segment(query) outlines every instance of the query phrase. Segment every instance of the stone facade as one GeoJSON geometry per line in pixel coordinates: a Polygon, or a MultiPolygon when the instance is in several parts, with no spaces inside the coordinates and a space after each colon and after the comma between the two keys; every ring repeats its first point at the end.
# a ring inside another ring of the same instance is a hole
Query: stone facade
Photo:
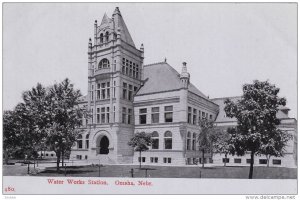
{"type": "MultiPolygon", "coordinates": [[[[100,25],[95,20],[94,31],[94,44],[90,38],[88,45],[88,95],[83,98],[81,105],[91,112],[88,119],[83,119],[83,127],[84,132],[72,148],[71,159],[85,159],[92,163],[139,163],[139,154],[132,149],[128,144],[134,133],[141,132],[151,133],[156,142],[152,145],[148,151],[142,153],[142,162],[146,164],[173,165],[182,165],[193,164],[201,159],[201,154],[198,150],[197,138],[200,131],[199,126],[199,120],[206,118],[214,120],[217,126],[225,128],[236,124],[235,119],[227,119],[224,115],[224,98],[216,99],[209,99],[191,83],[186,63],[182,63],[182,70],[180,74],[165,61],[144,66],[143,62],[144,56],[144,47],[136,48],[118,8],[116,8],[110,20],[105,13],[100,25]]],[[[282,108],[278,114],[282,121],[281,128],[290,131],[294,136],[287,149],[286,154],[283,158],[272,158],[272,165],[292,167],[296,166],[296,152],[297,142],[296,120],[287,117],[287,108],[282,108]]],[[[217,154],[213,155],[206,154],[204,162],[212,164],[222,165],[224,155],[217,154]]],[[[229,165],[240,165],[247,164],[247,155],[241,158],[229,156],[229,165]]],[[[257,157],[255,163],[259,164],[261,158],[257,157]]]]}

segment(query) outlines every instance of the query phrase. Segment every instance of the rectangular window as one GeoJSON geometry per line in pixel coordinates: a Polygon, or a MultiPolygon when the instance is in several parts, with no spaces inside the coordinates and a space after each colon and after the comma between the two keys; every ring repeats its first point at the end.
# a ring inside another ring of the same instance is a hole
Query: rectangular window
{"type": "Polygon", "coordinates": [[[198,125],[200,125],[201,119],[201,111],[199,109],[198,116],[198,125]]]}
{"type": "Polygon", "coordinates": [[[241,159],[239,158],[235,158],[234,161],[234,163],[241,163],[241,159]]]}
{"type": "Polygon", "coordinates": [[[246,159],[246,163],[249,164],[251,163],[251,159],[246,159]]]}
{"type": "Polygon", "coordinates": [[[139,66],[137,64],[136,67],[137,65],[136,70],[136,77],[134,77],[138,79],[139,77],[139,66]]]}
{"type": "Polygon", "coordinates": [[[145,157],[140,157],[138,157],[138,163],[139,161],[140,163],[141,159],[142,158],[142,159],[143,164],[146,160],[146,158],[145,157]]]}
{"type": "Polygon", "coordinates": [[[85,157],[86,161],[88,158],[88,156],[86,154],[85,157]]]}
{"type": "Polygon", "coordinates": [[[281,165],[281,160],[279,159],[273,159],[272,163],[274,164],[272,165],[281,165]]]}
{"type": "Polygon", "coordinates": [[[267,159],[259,159],[259,164],[267,164],[267,159]]]}
{"type": "Polygon", "coordinates": [[[127,85],[129,86],[128,89],[128,100],[132,101],[133,99],[133,86],[131,85],[127,85]]]}
{"type": "Polygon", "coordinates": [[[151,163],[158,163],[158,157],[151,157],[150,160],[151,163]]]}
{"type": "Polygon", "coordinates": [[[205,112],[202,112],[202,119],[205,119],[205,112]]]}
{"type": "Polygon", "coordinates": [[[191,124],[192,108],[190,107],[188,107],[188,123],[191,124]]]}
{"type": "Polygon", "coordinates": [[[94,99],[94,85],[92,85],[91,94],[91,101],[95,100],[94,99]]]}
{"type": "Polygon", "coordinates": [[[115,122],[115,105],[113,108],[113,122],[115,122]]]}
{"type": "Polygon", "coordinates": [[[97,87],[97,100],[101,99],[100,98],[100,84],[98,82],[97,87]]]}
{"type": "Polygon", "coordinates": [[[106,94],[105,90],[106,86],[106,83],[101,83],[101,99],[105,99],[106,98],[106,94]]]}
{"type": "Polygon", "coordinates": [[[100,108],[97,108],[97,122],[99,125],[100,121],[100,108]]]}
{"type": "Polygon", "coordinates": [[[104,124],[105,122],[105,107],[102,107],[101,110],[101,123],[104,124]]]}
{"type": "Polygon", "coordinates": [[[76,155],[76,159],[81,160],[82,159],[82,155],[76,155]]]}
{"type": "Polygon", "coordinates": [[[109,114],[110,111],[108,106],[106,109],[106,122],[109,123],[110,121],[110,112],[109,114]]]}
{"type": "Polygon", "coordinates": [[[126,121],[126,109],[124,106],[122,109],[122,123],[124,123],[125,125],[126,121]]]}
{"type": "Polygon", "coordinates": [[[173,106],[165,106],[165,122],[173,122],[173,106]]]}
{"type": "Polygon", "coordinates": [[[172,149],[172,138],[165,138],[164,141],[165,145],[165,149],[172,149]]]}
{"type": "Polygon", "coordinates": [[[229,158],[224,158],[222,159],[223,163],[229,163],[229,158]]]}
{"type": "Polygon", "coordinates": [[[132,61],[130,61],[129,68],[129,75],[132,76],[133,70],[132,61]]]}
{"type": "Polygon", "coordinates": [[[131,124],[132,114],[132,109],[128,109],[128,116],[127,121],[128,119],[128,124],[131,124]]]}
{"type": "Polygon", "coordinates": [[[210,113],[209,118],[211,121],[213,117],[210,113]]]}
{"type": "Polygon", "coordinates": [[[140,121],[139,119],[140,123],[141,124],[146,124],[147,122],[147,110],[145,107],[144,109],[140,109],[139,112],[140,116],[139,114],[140,121]]]}
{"type": "Polygon", "coordinates": [[[151,122],[154,123],[159,123],[159,107],[155,107],[151,108],[152,112],[151,117],[151,122]]]}
{"type": "Polygon", "coordinates": [[[123,99],[127,99],[127,83],[123,83],[123,96],[122,94],[123,99]]]}
{"type": "Polygon", "coordinates": [[[196,109],[193,109],[193,124],[196,125],[197,111],[196,109]]]}
{"type": "Polygon", "coordinates": [[[114,81],[113,86],[113,96],[115,99],[116,94],[115,96],[116,92],[116,81],[114,81]]]}
{"type": "Polygon", "coordinates": [[[165,157],[163,159],[164,164],[165,163],[171,163],[171,158],[165,157]]]}
{"type": "Polygon", "coordinates": [[[93,108],[91,110],[91,123],[93,124],[94,115],[93,108]]]}

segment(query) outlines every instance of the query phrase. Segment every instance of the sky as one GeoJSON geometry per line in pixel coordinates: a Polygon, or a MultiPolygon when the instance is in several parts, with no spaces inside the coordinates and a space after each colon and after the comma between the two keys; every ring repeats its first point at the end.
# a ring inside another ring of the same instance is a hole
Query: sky
{"type": "Polygon", "coordinates": [[[291,110],[289,116],[297,119],[297,3],[292,3],[4,3],[3,8],[3,110],[11,110],[21,101],[22,93],[34,86],[39,82],[46,86],[59,82],[68,77],[83,94],[87,94],[87,77],[88,67],[87,58],[88,38],[93,38],[94,20],[100,22],[105,12],[111,18],[114,8],[118,6],[137,48],[143,43],[145,50],[145,57],[144,64],[162,62],[166,57],[168,63],[178,71],[181,72],[182,62],[187,62],[187,67],[191,77],[191,81],[198,89],[211,98],[237,96],[242,95],[242,85],[246,83],[252,83],[255,79],[263,81],[267,80],[281,89],[278,96],[287,98],[287,105],[291,110]]]}

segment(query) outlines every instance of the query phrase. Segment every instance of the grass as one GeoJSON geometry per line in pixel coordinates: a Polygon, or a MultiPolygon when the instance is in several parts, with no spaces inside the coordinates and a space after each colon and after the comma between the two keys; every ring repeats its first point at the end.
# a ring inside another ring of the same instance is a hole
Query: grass
{"type": "MultiPolygon", "coordinates": [[[[134,168],[134,177],[146,177],[145,168],[148,168],[147,173],[147,177],[156,178],[200,178],[200,172],[201,174],[201,178],[223,178],[244,179],[248,179],[249,167],[208,167],[204,168],[196,167],[158,166],[143,166],[142,170],[139,169],[138,166],[124,165],[112,165],[108,166],[101,167],[100,174],[101,177],[131,177],[131,169],[134,168]]],[[[297,179],[297,169],[286,168],[272,167],[254,167],[254,172],[253,179],[297,179]]],[[[67,167],[67,177],[99,177],[99,166],[77,166],[71,167],[67,167]]],[[[34,176],[64,176],[64,167],[58,174],[55,167],[49,167],[44,171],[34,176]]]]}

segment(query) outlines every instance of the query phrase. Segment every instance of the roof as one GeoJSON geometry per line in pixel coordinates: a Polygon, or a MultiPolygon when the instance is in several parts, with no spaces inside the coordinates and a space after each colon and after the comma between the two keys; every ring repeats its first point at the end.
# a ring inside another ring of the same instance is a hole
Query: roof
{"type": "MultiPolygon", "coordinates": [[[[224,110],[225,106],[224,102],[226,99],[230,99],[231,101],[235,102],[240,99],[241,99],[241,96],[236,96],[234,97],[225,97],[212,99],[210,100],[218,105],[219,105],[219,111],[218,115],[216,119],[216,122],[229,122],[236,121],[236,118],[234,118],[226,117],[226,114],[224,110]]],[[[285,111],[291,110],[287,107],[283,106],[280,106],[278,107],[277,118],[288,118],[288,113],[285,113],[281,111],[287,110],[285,111]]]]}
{"type": "MultiPolygon", "coordinates": [[[[161,63],[156,63],[144,66],[144,75],[145,83],[140,89],[137,93],[137,96],[142,95],[161,92],[169,91],[174,90],[179,90],[181,87],[180,74],[172,67],[167,63],[165,62],[159,62],[161,63]]],[[[190,82],[188,90],[193,93],[203,98],[207,99],[207,97],[192,84],[190,82]]]]}
{"type": "Polygon", "coordinates": [[[108,26],[113,29],[117,32],[119,30],[120,32],[121,40],[134,47],[135,47],[135,45],[129,32],[124,20],[118,7],[117,6],[112,16],[112,18],[107,18],[109,17],[105,13],[102,19],[100,26],[97,27],[99,28],[98,30],[108,26]]]}

